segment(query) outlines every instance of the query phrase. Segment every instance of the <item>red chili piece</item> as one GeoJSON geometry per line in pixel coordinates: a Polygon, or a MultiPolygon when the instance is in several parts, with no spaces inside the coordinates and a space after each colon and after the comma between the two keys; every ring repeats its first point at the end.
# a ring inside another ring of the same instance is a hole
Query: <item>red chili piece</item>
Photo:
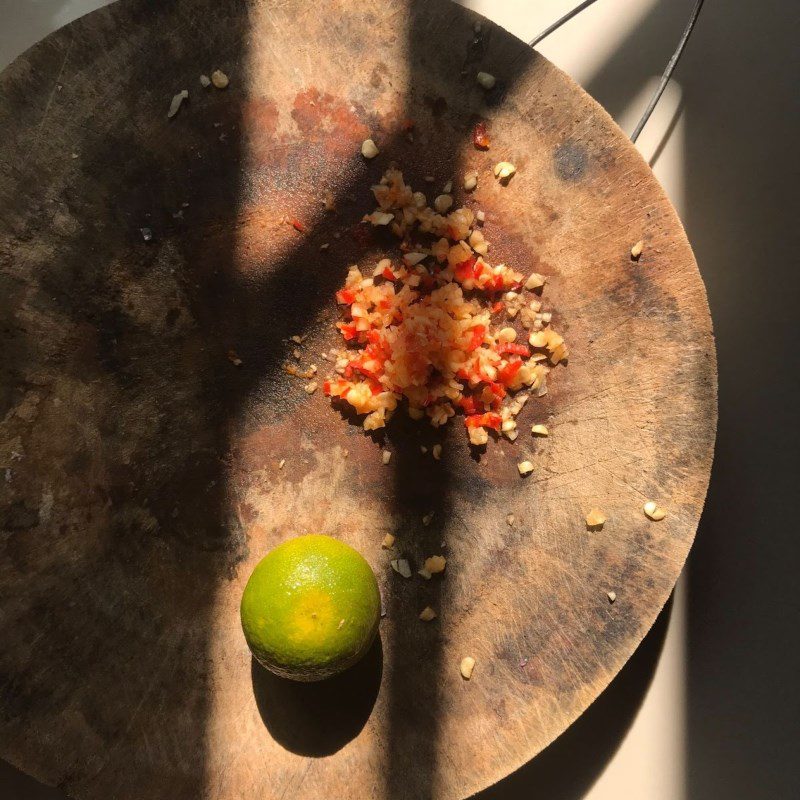
{"type": "Polygon", "coordinates": [[[488,149],[490,144],[490,139],[487,132],[486,126],[484,122],[478,122],[473,131],[473,142],[476,148],[481,149],[488,149]]]}

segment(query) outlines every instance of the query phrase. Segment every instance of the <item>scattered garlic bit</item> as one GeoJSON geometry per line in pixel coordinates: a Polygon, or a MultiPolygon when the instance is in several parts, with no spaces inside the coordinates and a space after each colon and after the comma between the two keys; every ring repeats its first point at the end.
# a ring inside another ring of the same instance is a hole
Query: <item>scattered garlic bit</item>
{"type": "Polygon", "coordinates": [[[542,287],[545,283],[547,279],[546,276],[536,273],[531,273],[525,283],[525,289],[532,290],[542,287]]]}
{"type": "Polygon", "coordinates": [[[588,529],[599,530],[601,529],[606,521],[605,515],[599,509],[593,508],[586,516],[585,521],[588,529]]]}
{"type": "Polygon", "coordinates": [[[449,195],[452,191],[453,185],[452,180],[449,180],[444,186],[442,190],[442,194],[445,195],[449,195]]]}
{"type": "Polygon", "coordinates": [[[488,433],[486,429],[482,427],[477,426],[475,427],[470,427],[468,431],[469,439],[470,443],[475,446],[481,446],[487,444],[488,440],[488,433]]]}
{"type": "Polygon", "coordinates": [[[306,337],[304,336],[297,335],[293,335],[290,340],[298,344],[302,344],[302,343],[306,337]]]}
{"type": "Polygon", "coordinates": [[[373,271],[373,277],[377,277],[381,276],[384,270],[387,269],[391,270],[392,265],[390,259],[386,258],[379,261],[373,271]]]}
{"type": "Polygon", "coordinates": [[[431,183],[435,181],[435,177],[430,175],[426,175],[428,176],[424,176],[424,181],[430,183],[431,183]]]}
{"type": "Polygon", "coordinates": [[[476,218],[482,225],[485,221],[485,212],[482,210],[478,210],[476,213],[476,218]]]}
{"type": "Polygon", "coordinates": [[[422,454],[426,454],[428,450],[427,446],[421,445],[420,447],[420,451],[422,454]]]}
{"type": "Polygon", "coordinates": [[[413,207],[419,209],[424,209],[427,205],[427,199],[424,193],[418,191],[416,192],[412,192],[412,201],[413,207]]]}
{"type": "Polygon", "coordinates": [[[494,170],[494,175],[501,181],[508,179],[515,174],[516,168],[512,163],[503,161],[495,165],[494,170]]]}
{"type": "Polygon", "coordinates": [[[369,222],[374,226],[384,226],[388,225],[394,221],[394,214],[386,212],[376,211],[363,217],[363,222],[369,222]]]}
{"type": "Polygon", "coordinates": [[[211,81],[209,77],[205,74],[201,74],[199,78],[200,83],[203,88],[207,88],[211,85],[211,81]]]}
{"type": "Polygon", "coordinates": [[[630,253],[632,260],[638,260],[642,253],[643,252],[644,244],[643,240],[640,240],[634,244],[631,249],[630,253]]]}
{"type": "Polygon", "coordinates": [[[433,446],[432,451],[433,458],[436,460],[440,460],[442,451],[442,445],[437,443],[433,446]]]}
{"type": "Polygon", "coordinates": [[[384,450],[382,453],[382,462],[384,465],[388,465],[391,459],[392,454],[389,450],[384,450]]]}
{"type": "Polygon", "coordinates": [[[506,327],[501,329],[498,333],[496,337],[498,339],[502,342],[510,343],[515,341],[517,337],[517,333],[515,329],[511,327],[506,327]]]}
{"type": "Polygon", "coordinates": [[[292,351],[292,355],[294,358],[299,360],[301,357],[301,353],[299,349],[295,349],[292,351]]]}
{"type": "Polygon", "coordinates": [[[318,389],[318,384],[316,381],[312,381],[305,386],[304,389],[305,392],[310,395],[314,393],[318,389]]]}
{"type": "Polygon", "coordinates": [[[278,465],[278,469],[281,470],[282,470],[285,465],[286,461],[286,459],[281,459],[278,465]]]}
{"type": "Polygon", "coordinates": [[[323,204],[326,211],[331,213],[336,212],[335,198],[332,192],[327,192],[323,200],[323,204]]]}
{"type": "Polygon", "coordinates": [[[488,90],[492,89],[496,85],[496,80],[494,76],[489,73],[480,71],[482,72],[477,72],[476,79],[478,83],[483,89],[488,90]]]}
{"type": "Polygon", "coordinates": [[[422,522],[424,526],[428,526],[432,520],[434,516],[434,512],[430,512],[422,517],[422,522]]]}
{"type": "Polygon", "coordinates": [[[438,555],[434,555],[425,560],[423,568],[432,575],[440,573],[445,570],[446,560],[444,556],[438,555]]]}
{"type": "Polygon", "coordinates": [[[383,549],[391,549],[396,541],[396,537],[391,534],[386,534],[383,540],[381,545],[383,549]]]}
{"type": "Polygon", "coordinates": [[[345,623],[345,619],[341,619],[338,625],[337,629],[341,629],[344,625],[345,623]]]}
{"type": "Polygon", "coordinates": [[[549,430],[545,425],[541,424],[534,424],[531,429],[531,433],[536,436],[540,436],[545,437],[549,436],[549,430]]]}
{"type": "Polygon", "coordinates": [[[432,621],[437,616],[435,611],[429,606],[427,606],[420,612],[419,617],[420,620],[426,622],[432,621]]]}
{"type": "Polygon", "coordinates": [[[392,569],[406,579],[411,577],[411,571],[409,563],[406,559],[395,559],[390,562],[392,569]]]}
{"type": "Polygon", "coordinates": [[[424,260],[428,254],[415,252],[411,252],[403,255],[403,259],[404,263],[408,266],[414,266],[424,260]]]}
{"type": "Polygon", "coordinates": [[[243,362],[242,360],[234,350],[229,350],[227,353],[227,357],[231,363],[238,367],[242,366],[243,362]]]}
{"type": "Polygon", "coordinates": [[[483,256],[487,255],[489,247],[489,243],[486,241],[482,232],[478,230],[473,230],[469,237],[469,244],[476,253],[483,256]]]}
{"type": "Polygon", "coordinates": [[[478,173],[474,171],[468,173],[464,176],[463,187],[466,191],[470,191],[474,190],[477,186],[478,180],[478,173]]]}
{"type": "Polygon", "coordinates": [[[284,364],[283,367],[284,372],[295,377],[306,380],[312,378],[316,371],[316,368],[311,368],[304,370],[300,370],[295,364],[284,364]]]}
{"type": "Polygon", "coordinates": [[[536,331],[529,336],[529,343],[532,347],[539,348],[545,348],[548,352],[548,356],[550,361],[553,366],[557,365],[559,362],[568,358],[569,354],[567,347],[562,336],[551,328],[547,328],[536,331]]]}
{"type": "Polygon", "coordinates": [[[617,595],[614,591],[609,591],[607,594],[608,599],[610,603],[614,603],[616,599],[617,595]]]}
{"type": "Polygon", "coordinates": [[[460,672],[464,680],[470,680],[473,673],[476,661],[473,657],[467,656],[460,661],[460,672]]]}
{"type": "Polygon", "coordinates": [[[533,472],[534,468],[533,464],[529,461],[525,461],[521,462],[517,465],[519,472],[521,476],[526,476],[533,472]]]}
{"type": "Polygon", "coordinates": [[[188,90],[185,89],[174,95],[171,101],[168,112],[168,118],[173,118],[178,112],[184,100],[188,99],[189,95],[188,90]]]}
{"type": "Polygon", "coordinates": [[[330,244],[328,243],[325,243],[321,244],[319,249],[322,251],[327,250],[330,246],[330,244]]]}
{"type": "Polygon", "coordinates": [[[453,205],[453,198],[448,194],[441,194],[434,199],[434,209],[440,214],[446,213],[453,205]]]}
{"type": "Polygon", "coordinates": [[[229,83],[229,79],[227,75],[220,70],[214,70],[211,75],[211,81],[216,89],[224,89],[228,87],[229,83]]]}
{"type": "Polygon", "coordinates": [[[369,139],[364,140],[361,147],[361,152],[364,157],[368,159],[372,159],[380,153],[374,141],[370,137],[369,139]]]}
{"type": "Polygon", "coordinates": [[[653,501],[647,501],[643,507],[643,511],[648,518],[654,521],[658,521],[663,520],[666,515],[666,511],[660,507],[653,501]]]}
{"type": "Polygon", "coordinates": [[[430,572],[427,570],[423,568],[417,571],[419,575],[426,580],[430,580],[432,576],[430,572]]]}
{"type": "Polygon", "coordinates": [[[506,518],[506,520],[507,524],[511,527],[513,527],[515,520],[515,518],[513,514],[508,514],[506,518]]]}

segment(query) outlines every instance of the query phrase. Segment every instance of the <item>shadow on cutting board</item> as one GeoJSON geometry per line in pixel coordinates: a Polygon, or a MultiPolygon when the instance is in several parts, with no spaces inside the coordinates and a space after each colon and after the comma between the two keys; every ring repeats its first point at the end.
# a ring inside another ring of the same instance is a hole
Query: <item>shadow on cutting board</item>
{"type": "Polygon", "coordinates": [[[672,595],[651,629],[631,658],[608,687],[577,721],[553,743],[530,762],[497,784],[473,796],[472,800],[520,800],[531,797],[531,791],[535,788],[538,796],[552,800],[579,800],[583,798],[611,760],[624,739],[636,716],[647,693],[657,667],[667,633],[672,607],[672,595]]]}
{"type": "MultiPolygon", "coordinates": [[[[606,690],[573,726],[531,762],[496,785],[474,796],[473,800],[513,800],[530,796],[531,787],[537,786],[549,800],[580,800],[608,763],[629,729],[648,690],[657,665],[668,628],[672,604],[670,600],[634,655],[606,690]]],[[[285,747],[299,754],[318,757],[332,754],[357,735],[365,723],[374,702],[381,679],[382,649],[379,639],[364,660],[337,678],[322,684],[294,684],[276,677],[253,662],[252,670],[254,691],[262,718],[271,735],[285,747]]],[[[62,792],[42,785],[4,762],[0,762],[0,784],[7,789],[12,800],[65,800],[62,792]]]]}
{"type": "Polygon", "coordinates": [[[323,681],[304,683],[281,678],[261,666],[256,660],[252,658],[251,671],[254,696],[262,719],[271,736],[286,749],[299,755],[314,757],[324,757],[337,752],[360,733],[367,721],[377,698],[382,676],[383,650],[379,635],[363,659],[343,673],[323,681]]]}

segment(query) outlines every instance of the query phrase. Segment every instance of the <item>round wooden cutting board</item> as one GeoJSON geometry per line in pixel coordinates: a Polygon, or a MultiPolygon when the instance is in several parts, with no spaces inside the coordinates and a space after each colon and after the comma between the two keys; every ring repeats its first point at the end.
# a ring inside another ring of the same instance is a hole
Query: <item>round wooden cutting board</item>
{"type": "Polygon", "coordinates": [[[0,467],[0,756],[79,799],[462,798],[498,780],[537,754],[585,710],[627,661],[665,603],[690,548],[705,496],[715,431],[715,352],[704,288],[681,224],[647,166],[608,115],[563,73],[502,29],[449,2],[299,0],[124,0],[67,26],[30,50],[0,76],[0,467]],[[399,419],[373,438],[283,368],[287,361],[330,370],[320,354],[336,343],[334,294],[351,263],[370,265],[393,250],[388,239],[362,234],[357,221],[374,207],[369,188],[393,160],[430,199],[453,178],[458,202],[485,210],[491,259],[549,275],[544,300],[570,347],[570,363],[552,372],[547,395],[526,404],[517,442],[491,442],[480,459],[472,458],[460,420],[443,433],[399,419]],[[306,687],[281,681],[253,666],[239,626],[238,603],[248,573],[269,547],[310,530],[340,537],[364,553],[379,577],[385,610],[379,643],[363,663],[333,681],[306,687]],[[392,572],[389,560],[405,556],[416,570],[427,555],[447,555],[445,574],[429,581],[392,572]],[[492,141],[488,152],[473,148],[470,131],[485,119],[492,141]],[[513,161],[519,172],[503,187],[490,173],[499,160],[513,161]],[[218,68],[231,78],[227,89],[203,88],[198,78],[218,68]],[[609,518],[602,532],[588,532],[583,517],[595,506],[609,518]],[[668,510],[663,522],[650,522],[641,509],[650,497],[668,510]],[[477,662],[471,682],[461,679],[458,662],[469,654],[477,662]],[[478,170],[478,190],[463,198],[463,174],[478,170]],[[419,449],[442,439],[445,453],[438,463],[419,449]],[[359,146],[370,135],[382,152],[367,162],[359,146]],[[498,77],[489,93],[475,83],[478,69],[498,77]],[[170,119],[170,100],[184,88],[190,96],[170,119]],[[527,433],[534,421],[550,427],[546,440],[527,433]],[[426,604],[439,612],[431,624],[416,618],[426,604]],[[387,531],[398,536],[393,552],[380,549],[387,531]],[[536,468],[527,480],[516,469],[525,458],[536,468]],[[632,261],[629,248],[641,238],[644,254],[632,261]],[[330,192],[338,211],[326,212],[322,200],[330,192]]]}

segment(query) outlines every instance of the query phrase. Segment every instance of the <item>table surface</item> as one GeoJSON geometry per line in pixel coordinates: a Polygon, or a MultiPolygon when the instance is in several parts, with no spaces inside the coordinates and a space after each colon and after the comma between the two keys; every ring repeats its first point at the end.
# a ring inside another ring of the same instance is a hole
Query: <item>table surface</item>
{"type": "MultiPolygon", "coordinates": [[[[702,800],[709,797],[782,799],[800,794],[800,775],[789,750],[799,737],[797,696],[787,695],[785,687],[795,687],[799,651],[794,636],[786,642],[785,625],[799,611],[790,554],[796,551],[796,537],[783,512],[797,469],[792,457],[798,446],[797,429],[789,415],[799,384],[793,360],[779,358],[793,340],[792,313],[798,285],[793,193],[781,176],[797,172],[796,148],[790,146],[800,130],[793,78],[799,65],[788,22],[798,20],[797,7],[788,2],[733,0],[725,4],[707,4],[682,63],[638,144],[684,220],[707,286],[718,340],[720,371],[720,421],[716,467],[697,543],[673,601],[623,672],[572,729],[533,762],[481,796],[482,800],[525,798],[535,786],[540,797],[594,800],[627,797],[651,800],[702,800]],[[766,320],[771,336],[742,336],[743,320],[763,331],[766,320]],[[757,383],[746,378],[747,366],[768,360],[757,383]],[[767,259],[772,280],[764,280],[761,262],[767,259]]],[[[626,130],[631,130],[688,16],[692,0],[608,0],[596,4],[540,45],[540,50],[582,84],[626,130]]],[[[101,0],[0,0],[0,68],[49,32],[105,2],[101,0]]],[[[462,0],[527,40],[575,3],[558,0],[533,4],[524,0],[462,0]]],[[[0,794],[13,800],[64,796],[0,764],[0,794]]]]}

